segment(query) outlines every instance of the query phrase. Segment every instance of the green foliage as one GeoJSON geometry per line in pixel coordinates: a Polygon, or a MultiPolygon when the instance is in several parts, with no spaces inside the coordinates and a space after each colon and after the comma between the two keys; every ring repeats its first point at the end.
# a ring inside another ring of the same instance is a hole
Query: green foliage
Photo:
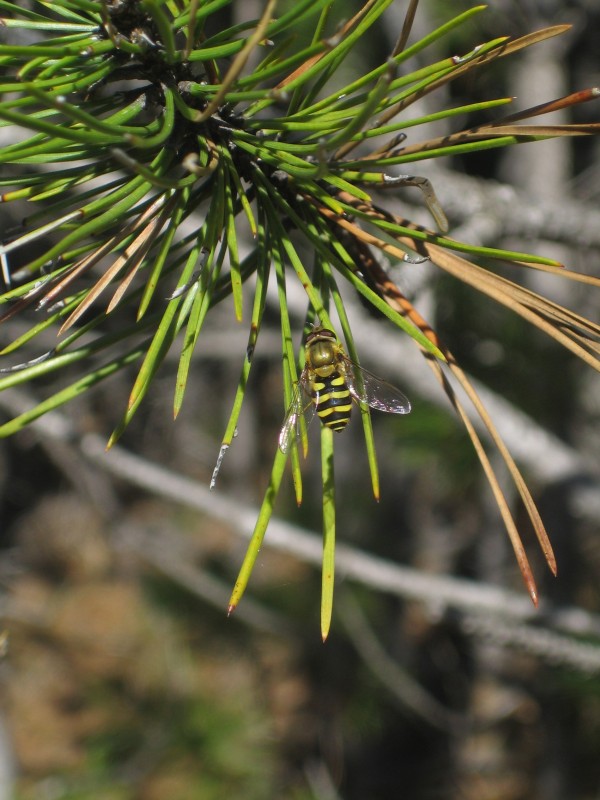
{"type": "MultiPolygon", "coordinates": [[[[466,25],[484,6],[474,6],[407,47],[409,24],[393,52],[365,74],[339,87],[339,68],[392,0],[370,0],[349,20],[335,27],[330,20],[346,7],[336,0],[303,0],[282,8],[267,0],[260,20],[223,24],[231,0],[204,3],[191,0],[61,0],[30,10],[2,1],[8,43],[0,44],[2,125],[27,129],[33,134],[1,149],[3,203],[26,202],[28,211],[20,230],[11,232],[0,249],[5,281],[4,320],[33,308],[46,314],[6,347],[0,390],[73,369],[78,377],[27,412],[0,426],[0,435],[7,436],[133,363],[139,366],[128,404],[109,442],[115,443],[147,396],[167,353],[180,349],[173,414],[182,408],[192,359],[208,314],[217,304],[230,302],[233,320],[244,321],[244,294],[252,294],[248,343],[218,465],[234,436],[263,319],[267,284],[274,268],[280,308],[285,405],[304,363],[293,351],[285,285],[296,278],[306,292],[306,319],[336,329],[328,311],[331,297],[351,356],[358,358],[339,288],[345,282],[421,348],[435,368],[454,359],[376,261],[373,250],[396,262],[427,258],[541,327],[559,329],[561,312],[549,311],[539,298],[513,288],[453,253],[499,258],[557,270],[552,259],[471,246],[447,238],[448,223],[429,180],[414,175],[392,176],[386,171],[398,165],[564,135],[596,134],[597,125],[524,126],[521,120],[596,97],[592,90],[439,139],[417,141],[418,126],[504,106],[509,97],[448,108],[407,120],[402,113],[417,100],[457,78],[565,30],[555,27],[511,42],[505,36],[481,43],[461,56],[426,62],[433,45],[466,25]],[[420,189],[439,232],[423,229],[375,204],[373,192],[405,185],[420,189]],[[57,346],[34,360],[27,354],[50,328],[59,332],[57,346]],[[28,44],[10,43],[15,28],[27,33],[28,44]],[[311,269],[305,266],[305,251],[315,252],[311,269]]],[[[233,609],[244,591],[282,479],[286,457],[278,451],[252,543],[231,601],[233,609]]],[[[327,562],[333,567],[334,504],[331,442],[325,433],[323,485],[327,562]]],[[[586,322],[577,331],[560,329],[564,344],[590,363],[597,358],[588,338],[598,339],[598,328],[586,322]]],[[[520,475],[495,438],[529,510],[550,565],[552,552],[520,475]]],[[[372,432],[363,408],[365,435],[375,496],[379,489],[372,432]]],[[[515,529],[510,536],[533,598],[536,590],[515,529]]],[[[502,495],[475,433],[468,429],[502,508],[502,495]]],[[[298,452],[294,445],[291,458],[297,497],[302,497],[298,452]]],[[[333,571],[325,592],[324,616],[330,619],[333,571]]],[[[502,513],[511,531],[507,508],[502,513]]]]}

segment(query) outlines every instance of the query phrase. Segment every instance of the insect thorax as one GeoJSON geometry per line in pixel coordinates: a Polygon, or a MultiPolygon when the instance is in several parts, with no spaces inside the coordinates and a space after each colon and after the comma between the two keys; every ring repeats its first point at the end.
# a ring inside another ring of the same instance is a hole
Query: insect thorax
{"type": "Polygon", "coordinates": [[[322,377],[328,376],[335,370],[337,359],[337,352],[339,348],[333,342],[320,340],[313,343],[310,347],[307,354],[307,360],[311,369],[322,377]]]}

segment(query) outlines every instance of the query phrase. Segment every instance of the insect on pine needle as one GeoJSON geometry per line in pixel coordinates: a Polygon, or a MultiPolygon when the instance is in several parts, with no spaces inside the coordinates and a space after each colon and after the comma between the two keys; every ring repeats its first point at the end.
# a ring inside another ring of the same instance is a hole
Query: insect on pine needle
{"type": "Polygon", "coordinates": [[[306,342],[306,360],[283,424],[279,437],[279,447],[283,454],[287,452],[292,441],[296,438],[298,421],[303,413],[310,407],[317,413],[323,425],[337,432],[342,431],[350,420],[353,401],[384,412],[407,415],[411,409],[410,402],[401,391],[384,380],[358,365],[349,358],[333,331],[317,325],[308,336],[306,342]]]}

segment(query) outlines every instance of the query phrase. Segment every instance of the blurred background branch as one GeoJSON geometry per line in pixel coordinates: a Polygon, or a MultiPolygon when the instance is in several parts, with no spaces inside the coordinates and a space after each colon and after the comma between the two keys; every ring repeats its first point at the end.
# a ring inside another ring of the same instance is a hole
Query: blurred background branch
{"type": "MultiPolygon", "coordinates": [[[[555,606],[543,599],[538,613],[523,594],[479,583],[422,572],[374,557],[368,553],[340,543],[337,556],[339,573],[345,578],[379,591],[421,602],[435,618],[451,607],[467,613],[465,630],[487,636],[493,632],[495,618],[506,619],[501,638],[508,645],[524,647],[553,662],[562,661],[572,667],[592,672],[600,668],[600,645],[577,643],[557,633],[600,637],[600,617],[580,609],[555,606]],[[536,637],[528,635],[529,627],[515,628],[515,623],[531,621],[548,629],[547,634],[536,637]]],[[[201,511],[223,523],[239,536],[249,538],[254,527],[257,509],[219,491],[210,491],[208,487],[117,446],[107,452],[104,440],[96,434],[79,434],[65,415],[54,412],[33,423],[33,427],[44,439],[49,450],[54,450],[55,443],[66,445],[77,454],[76,462],[82,456],[97,469],[144,490],[151,495],[201,511]]],[[[114,547],[133,552],[199,596],[226,611],[228,591],[224,584],[192,566],[193,544],[176,532],[118,526],[114,530],[114,547]]],[[[269,547],[283,551],[317,567],[322,563],[321,536],[274,517],[265,544],[269,547]]],[[[234,616],[260,629],[282,634],[290,624],[254,602],[245,611],[234,616]]],[[[20,393],[9,391],[0,395],[0,405],[14,413],[25,404],[26,398],[20,393]]]]}

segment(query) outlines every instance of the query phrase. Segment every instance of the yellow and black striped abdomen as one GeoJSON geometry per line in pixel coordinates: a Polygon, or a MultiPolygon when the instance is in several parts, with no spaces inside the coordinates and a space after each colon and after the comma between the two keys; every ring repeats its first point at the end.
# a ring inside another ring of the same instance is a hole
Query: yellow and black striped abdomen
{"type": "Polygon", "coordinates": [[[339,372],[335,371],[330,375],[326,377],[316,377],[312,383],[311,392],[311,399],[323,424],[335,431],[342,431],[348,423],[351,415],[352,401],[345,378],[339,372]]]}

